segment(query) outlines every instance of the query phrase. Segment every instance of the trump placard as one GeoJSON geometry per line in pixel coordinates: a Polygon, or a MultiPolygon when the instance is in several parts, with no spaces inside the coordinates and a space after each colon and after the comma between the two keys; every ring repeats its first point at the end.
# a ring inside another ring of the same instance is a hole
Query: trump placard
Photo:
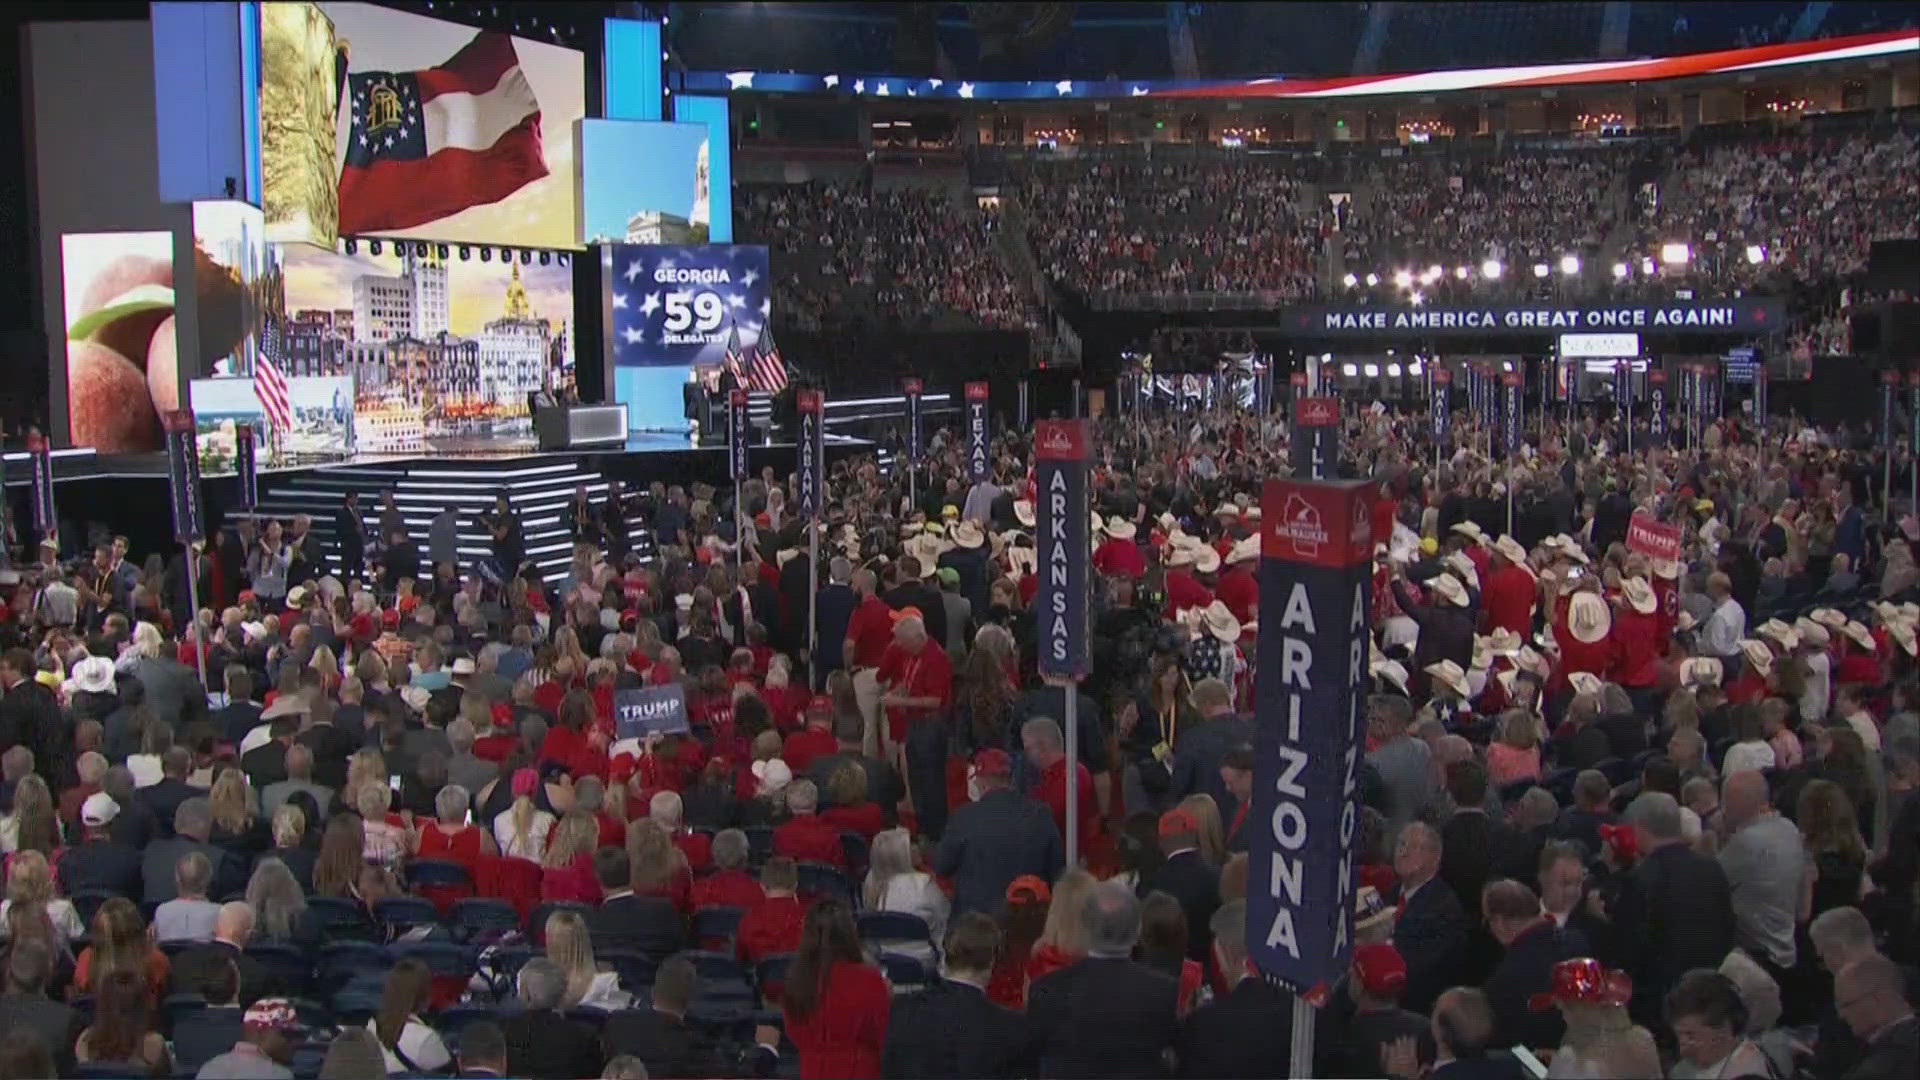
{"type": "Polygon", "coordinates": [[[690,727],[683,689],[677,682],[665,685],[615,691],[614,700],[617,739],[642,738],[652,733],[668,734],[689,732],[690,727]]]}

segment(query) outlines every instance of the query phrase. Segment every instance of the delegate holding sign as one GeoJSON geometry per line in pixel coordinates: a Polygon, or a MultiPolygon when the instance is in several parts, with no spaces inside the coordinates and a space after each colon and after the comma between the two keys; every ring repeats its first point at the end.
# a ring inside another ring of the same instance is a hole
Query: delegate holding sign
{"type": "Polygon", "coordinates": [[[617,690],[615,696],[616,739],[641,738],[653,733],[667,734],[688,732],[690,727],[682,685],[674,683],[663,686],[617,690]]]}
{"type": "Polygon", "coordinates": [[[1043,675],[1080,676],[1091,670],[1088,631],[1088,566],[1090,559],[1087,478],[1090,453],[1085,421],[1039,421],[1035,431],[1035,481],[1040,494],[1037,523],[1038,590],[1035,597],[1040,642],[1039,669],[1043,675]]]}
{"type": "Polygon", "coordinates": [[[1271,479],[1264,484],[1260,604],[1263,626],[1258,640],[1254,793],[1249,825],[1250,880],[1247,933],[1250,956],[1264,976],[1308,997],[1325,989],[1345,972],[1351,956],[1355,869],[1351,852],[1359,813],[1357,774],[1364,747],[1363,685],[1368,672],[1372,534],[1371,511],[1377,487],[1370,481],[1326,483],[1271,479]]]}

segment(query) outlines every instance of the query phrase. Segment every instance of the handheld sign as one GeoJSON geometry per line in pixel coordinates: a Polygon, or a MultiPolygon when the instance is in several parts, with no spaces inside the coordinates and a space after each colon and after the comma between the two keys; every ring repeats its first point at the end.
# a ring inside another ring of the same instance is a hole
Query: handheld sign
{"type": "Polygon", "coordinates": [[[1368,675],[1373,505],[1377,488],[1371,481],[1318,483],[1273,479],[1265,481],[1259,591],[1262,626],[1257,649],[1255,767],[1251,813],[1247,940],[1250,957],[1263,976],[1311,999],[1346,972],[1353,946],[1354,836],[1360,813],[1358,771],[1365,744],[1364,688],[1368,675]]]}
{"type": "Polygon", "coordinates": [[[661,686],[616,690],[614,697],[616,739],[641,738],[653,733],[668,734],[689,732],[690,728],[683,687],[678,682],[661,686]]]}
{"type": "Polygon", "coordinates": [[[989,398],[989,384],[985,382],[967,382],[964,389],[967,442],[967,464],[969,481],[977,482],[987,479],[989,472],[988,412],[989,398]]]}
{"type": "Polygon", "coordinates": [[[1647,374],[1648,392],[1649,428],[1651,437],[1657,442],[1665,442],[1667,438],[1666,413],[1665,414],[1667,374],[1664,368],[1650,364],[1647,374]]]}
{"type": "Polygon", "coordinates": [[[751,478],[749,460],[750,423],[749,410],[749,393],[744,389],[736,388],[729,391],[729,420],[728,427],[730,476],[736,481],[744,481],[751,478]]]}
{"type": "Polygon", "coordinates": [[[1626,537],[1626,545],[1629,551],[1645,554],[1652,560],[1670,562],[1679,559],[1681,544],[1681,531],[1679,527],[1663,523],[1644,513],[1635,513],[1630,519],[1626,537]]]}
{"type": "Polygon", "coordinates": [[[34,434],[29,436],[27,444],[30,460],[33,525],[37,536],[43,540],[50,538],[57,539],[57,517],[54,498],[50,451],[44,436],[34,434]]]}
{"type": "Polygon", "coordinates": [[[1294,478],[1299,479],[1331,479],[1337,475],[1341,421],[1339,399],[1328,397],[1306,397],[1295,399],[1293,421],[1290,432],[1290,459],[1294,478]]]}
{"type": "Polygon", "coordinates": [[[917,377],[903,380],[903,388],[907,418],[907,457],[909,465],[918,465],[922,456],[922,409],[923,381],[917,377]]]}
{"type": "Polygon", "coordinates": [[[258,487],[256,434],[252,424],[237,424],[236,429],[235,464],[240,483],[239,496],[241,509],[252,511],[258,504],[258,487]]]}
{"type": "Polygon", "coordinates": [[[1521,374],[1517,371],[1502,373],[1501,380],[1503,400],[1504,443],[1507,456],[1512,457],[1518,453],[1522,439],[1522,397],[1521,374]]]}
{"type": "Polygon", "coordinates": [[[822,515],[824,498],[824,457],[823,396],[819,390],[803,389],[796,391],[795,402],[799,425],[799,436],[797,450],[799,461],[799,513],[802,518],[815,521],[822,515]]]}
{"type": "Polygon", "coordinates": [[[1431,425],[1431,436],[1437,444],[1445,440],[1450,410],[1450,394],[1452,375],[1449,370],[1435,363],[1430,369],[1432,373],[1432,386],[1430,395],[1431,425]]]}
{"type": "Polygon", "coordinates": [[[194,416],[190,410],[173,410],[165,413],[163,419],[169,467],[169,483],[175,538],[184,543],[204,534],[199,487],[200,477],[194,416]]]}
{"type": "Polygon", "coordinates": [[[1077,420],[1038,422],[1035,432],[1035,483],[1039,494],[1036,525],[1038,589],[1035,600],[1039,646],[1039,671],[1045,676],[1081,676],[1090,672],[1091,662],[1088,630],[1090,541],[1087,481],[1090,452],[1086,422],[1077,420]]]}

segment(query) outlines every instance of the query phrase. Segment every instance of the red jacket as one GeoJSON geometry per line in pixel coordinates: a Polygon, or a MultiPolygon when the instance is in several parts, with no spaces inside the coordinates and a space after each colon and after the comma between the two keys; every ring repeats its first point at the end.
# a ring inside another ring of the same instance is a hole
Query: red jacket
{"type": "Polygon", "coordinates": [[[1518,566],[1508,565],[1500,569],[1483,574],[1481,596],[1486,630],[1505,629],[1520,635],[1524,640],[1530,636],[1532,612],[1536,596],[1535,577],[1518,566]]]}
{"type": "Polygon", "coordinates": [[[1577,641],[1563,621],[1555,625],[1554,634],[1562,652],[1553,674],[1551,688],[1557,690],[1568,687],[1568,677],[1574,672],[1588,672],[1604,678],[1612,667],[1615,647],[1612,631],[1597,642],[1590,644],[1577,641]]]}
{"type": "Polygon", "coordinates": [[[753,964],[769,955],[797,950],[800,938],[805,909],[796,896],[767,897],[743,916],[736,932],[736,949],[743,962],[753,964]]]}
{"type": "Polygon", "coordinates": [[[1252,620],[1259,598],[1258,583],[1253,573],[1241,566],[1236,566],[1221,574],[1214,594],[1234,615],[1243,624],[1252,620]]]}
{"type": "Polygon", "coordinates": [[[786,1012],[783,1028],[799,1052],[799,1075],[802,1080],[876,1080],[880,1075],[880,1063],[891,1006],[891,987],[878,969],[864,963],[843,960],[834,962],[825,975],[814,1011],[803,1020],[786,1012]]]}
{"type": "Polygon", "coordinates": [[[815,862],[845,868],[846,858],[839,836],[839,830],[835,825],[816,814],[796,816],[776,828],[773,837],[773,853],[791,858],[798,862],[815,862]]]}
{"type": "Polygon", "coordinates": [[[1750,665],[1745,666],[1740,675],[1724,688],[1728,704],[1737,705],[1764,699],[1768,690],[1767,678],[1750,665]]]}
{"type": "Polygon", "coordinates": [[[684,830],[672,838],[674,844],[686,859],[689,869],[694,873],[699,873],[711,866],[711,839],[704,834],[688,830],[684,830]]]}
{"type": "Polygon", "coordinates": [[[1093,555],[1093,564],[1097,571],[1103,574],[1122,576],[1137,580],[1146,574],[1146,562],[1139,546],[1134,540],[1109,539],[1100,545],[1093,555]]]}
{"type": "Polygon", "coordinates": [[[1167,598],[1163,617],[1172,619],[1178,611],[1199,607],[1204,608],[1214,600],[1214,594],[1197,580],[1190,572],[1184,569],[1175,569],[1167,572],[1164,579],[1167,598]]]}
{"type": "Polygon", "coordinates": [[[1642,614],[1629,607],[1616,611],[1610,635],[1616,646],[1611,680],[1623,687],[1640,688],[1653,686],[1659,677],[1660,616],[1657,609],[1653,613],[1642,614]]]}
{"type": "Polygon", "coordinates": [[[887,827],[883,810],[878,804],[864,800],[854,805],[828,807],[820,811],[820,817],[836,827],[839,831],[856,833],[870,841],[887,827]]]}
{"type": "Polygon", "coordinates": [[[787,735],[784,741],[781,756],[796,776],[803,774],[814,759],[836,753],[838,749],[838,742],[831,731],[812,727],[806,727],[787,735]]]}
{"type": "Polygon", "coordinates": [[[696,879],[692,885],[691,900],[695,910],[719,906],[730,906],[750,910],[766,900],[763,889],[753,876],[743,870],[721,870],[703,878],[696,879]]]}

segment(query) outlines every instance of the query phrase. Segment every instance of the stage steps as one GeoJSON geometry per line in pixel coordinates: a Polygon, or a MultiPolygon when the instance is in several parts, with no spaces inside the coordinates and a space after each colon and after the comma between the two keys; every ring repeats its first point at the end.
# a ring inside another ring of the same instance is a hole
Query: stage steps
{"type": "MultiPolygon", "coordinates": [[[[571,541],[562,518],[577,486],[584,485],[594,503],[603,503],[609,486],[604,475],[574,459],[525,458],[495,461],[452,458],[426,459],[386,464],[362,464],[305,472],[274,483],[262,476],[259,514],[286,519],[298,513],[308,514],[326,552],[330,569],[337,569],[339,548],[334,518],[348,491],[358,492],[363,521],[376,530],[382,509],[381,494],[390,488],[403,519],[425,560],[430,522],[443,506],[453,505],[459,520],[459,553],[465,570],[491,554],[490,535],[476,518],[481,511],[492,511],[496,495],[505,492],[521,518],[527,553],[551,582],[563,577],[571,558],[571,541]]],[[[643,520],[630,512],[628,521],[633,550],[647,555],[652,549],[652,539],[643,520]]],[[[245,515],[237,510],[229,513],[229,521],[245,515]]]]}

